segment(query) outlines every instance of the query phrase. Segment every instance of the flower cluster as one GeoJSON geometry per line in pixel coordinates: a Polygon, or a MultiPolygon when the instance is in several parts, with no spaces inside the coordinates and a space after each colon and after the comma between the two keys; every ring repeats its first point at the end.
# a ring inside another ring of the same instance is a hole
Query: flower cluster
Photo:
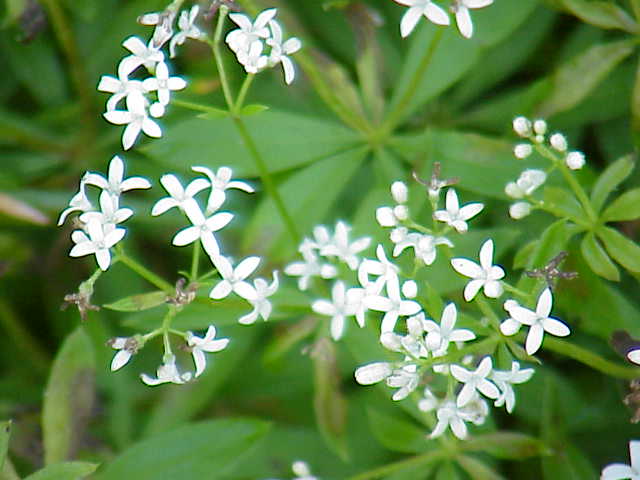
{"type": "Polygon", "coordinates": [[[86,172],[80,182],[79,190],[71,199],[68,207],[61,214],[58,221],[58,226],[62,225],[71,212],[80,212],[75,223],[79,228],[73,231],[71,238],[75,245],[68,255],[75,257],[90,255],[95,255],[99,268],[105,272],[111,264],[111,250],[124,236],[127,230],[120,225],[132,216],[134,212],[129,208],[120,207],[120,198],[122,193],[134,189],[147,189],[152,186],[147,179],[140,177],[124,178],[124,163],[120,157],[114,156],[110,162],[107,177],[95,172],[86,172]],[[99,198],[100,209],[95,209],[86,191],[87,186],[97,187],[100,191],[99,198]]]}
{"type": "MultiPolygon", "coordinates": [[[[413,31],[422,16],[436,25],[446,26],[450,25],[450,18],[446,11],[431,0],[393,0],[397,3],[409,7],[406,13],[403,15],[400,26],[401,36],[406,38],[413,31]]],[[[450,11],[454,14],[457,26],[461,35],[466,38],[470,38],[473,34],[473,25],[469,10],[481,8],[491,5],[494,0],[452,0],[450,3],[450,11]]]]}
{"type": "Polygon", "coordinates": [[[196,5],[188,11],[181,11],[178,21],[178,31],[174,32],[173,26],[178,11],[172,5],[162,12],[146,14],[138,19],[144,25],[155,25],[153,37],[147,43],[137,36],[131,36],[124,41],[123,46],[131,53],[120,61],[117,71],[117,77],[104,75],[96,88],[100,91],[112,94],[107,102],[104,118],[111,123],[126,126],[122,136],[122,145],[125,150],[131,149],[141,131],[149,137],[160,138],[163,132],[154,119],[162,117],[170,101],[171,92],[184,89],[188,84],[183,78],[172,76],[162,48],[169,42],[170,57],[174,58],[177,45],[182,45],[188,38],[202,40],[205,36],[195,24],[200,8],[196,5]],[[152,75],[140,79],[147,74],[152,75]]]}
{"type": "Polygon", "coordinates": [[[271,68],[282,63],[286,84],[291,84],[295,76],[294,64],[289,56],[301,49],[301,41],[294,37],[288,39],[284,42],[282,27],[275,19],[277,8],[271,8],[260,13],[254,21],[244,14],[233,13],[228,16],[239,28],[232,31],[226,36],[226,43],[235,54],[239,63],[243,66],[247,73],[255,74],[267,68],[271,68]],[[264,53],[266,46],[270,49],[268,53],[264,53]]]}

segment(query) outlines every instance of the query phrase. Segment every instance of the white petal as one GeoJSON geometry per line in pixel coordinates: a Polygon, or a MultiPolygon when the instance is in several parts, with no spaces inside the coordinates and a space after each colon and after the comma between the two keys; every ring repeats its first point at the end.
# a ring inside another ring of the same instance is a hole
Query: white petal
{"type": "Polygon", "coordinates": [[[504,321],[500,324],[500,329],[503,335],[507,336],[511,336],[516,334],[520,329],[522,325],[521,323],[511,318],[509,318],[504,321]]]}
{"type": "Polygon", "coordinates": [[[488,6],[492,4],[494,0],[464,0],[464,3],[468,8],[473,9],[482,8],[488,6]]]}
{"type": "Polygon", "coordinates": [[[464,206],[460,209],[459,213],[462,219],[467,220],[471,219],[483,210],[484,206],[482,203],[471,203],[464,206]]]}
{"type": "Polygon", "coordinates": [[[456,404],[459,407],[463,407],[466,405],[474,398],[475,390],[471,384],[466,383],[461,390],[457,397],[456,404]]]}
{"type": "Polygon", "coordinates": [[[552,305],[553,301],[551,290],[550,288],[546,288],[541,294],[538,300],[536,308],[536,313],[540,318],[548,317],[552,309],[552,305]]]}
{"type": "Polygon", "coordinates": [[[501,296],[503,292],[503,287],[501,283],[497,281],[489,281],[484,284],[484,293],[487,297],[492,298],[497,298],[501,296]]]}
{"type": "Polygon", "coordinates": [[[614,480],[633,479],[636,473],[630,466],[622,464],[617,463],[606,466],[603,470],[601,476],[601,480],[614,480]]]}
{"type": "Polygon", "coordinates": [[[571,333],[569,327],[562,322],[554,318],[547,318],[540,321],[545,331],[553,335],[562,337],[567,336],[571,333]]]}
{"type": "Polygon", "coordinates": [[[195,376],[196,377],[200,376],[204,371],[206,366],[206,359],[203,351],[196,347],[193,349],[192,354],[195,367],[196,367],[195,376]]]}
{"type": "Polygon", "coordinates": [[[223,280],[214,287],[210,293],[210,298],[218,300],[226,297],[230,294],[233,289],[231,284],[228,280],[223,280]]]}
{"type": "Polygon", "coordinates": [[[408,36],[414,29],[418,22],[421,16],[422,12],[419,7],[412,7],[403,15],[400,26],[401,35],[403,38],[408,36]]]}
{"type": "Polygon", "coordinates": [[[475,279],[482,278],[484,275],[484,271],[479,265],[472,261],[464,258],[453,258],[451,262],[452,267],[459,273],[467,277],[475,279]]]}
{"type": "Polygon", "coordinates": [[[488,239],[490,240],[485,241],[482,246],[480,250],[479,256],[480,262],[481,267],[486,271],[490,269],[493,263],[494,244],[492,239],[488,239]]]}
{"type": "Polygon", "coordinates": [[[355,372],[355,378],[358,383],[362,385],[369,385],[377,383],[383,380],[392,374],[392,370],[389,363],[383,362],[376,362],[358,368],[355,372]]]}
{"type": "Polygon", "coordinates": [[[332,316],[335,314],[336,310],[335,306],[330,302],[326,300],[315,300],[312,305],[312,310],[317,313],[328,316],[332,316]]]}
{"type": "Polygon", "coordinates": [[[443,9],[432,3],[429,3],[425,9],[424,15],[431,21],[436,24],[445,26],[450,24],[450,20],[447,14],[443,9]]]}
{"type": "MultiPolygon", "coordinates": [[[[123,132],[122,141],[123,148],[128,151],[133,145],[139,134],[141,129],[141,124],[137,123],[129,123],[123,132]]],[[[114,111],[110,113],[115,113],[114,111]]]]}
{"type": "Polygon", "coordinates": [[[632,362],[640,365],[640,349],[636,349],[631,351],[627,353],[627,358],[632,362]]]}
{"type": "Polygon", "coordinates": [[[630,459],[631,461],[631,466],[637,471],[640,466],[640,441],[635,441],[633,440],[629,442],[630,459]]]}
{"type": "Polygon", "coordinates": [[[201,229],[195,226],[191,226],[183,229],[176,234],[173,239],[172,244],[178,246],[184,246],[192,243],[197,240],[200,236],[201,229]]]}
{"type": "Polygon", "coordinates": [[[335,315],[331,320],[330,329],[332,338],[337,341],[342,337],[344,330],[345,323],[345,319],[344,315],[335,315]]]}
{"type": "Polygon", "coordinates": [[[130,359],[132,355],[130,351],[124,350],[119,350],[114,356],[111,363],[110,367],[111,371],[116,371],[126,365],[130,359]]]}
{"type": "Polygon", "coordinates": [[[456,12],[456,21],[458,29],[462,35],[466,38],[471,38],[473,31],[473,26],[471,18],[468,9],[463,6],[459,6],[456,12]]]}
{"type": "Polygon", "coordinates": [[[451,429],[455,436],[461,440],[466,439],[467,435],[467,429],[466,425],[460,418],[456,416],[451,419],[450,424],[451,429]]]}
{"type": "Polygon", "coordinates": [[[233,289],[236,294],[241,297],[248,301],[256,301],[258,296],[255,288],[247,282],[242,281],[234,284],[233,289]]]}
{"type": "Polygon", "coordinates": [[[467,302],[471,301],[477,294],[484,284],[484,280],[475,279],[477,280],[471,280],[466,286],[464,290],[464,297],[467,302]]]}
{"type": "Polygon", "coordinates": [[[236,268],[234,272],[236,279],[241,280],[245,279],[255,271],[259,264],[261,260],[261,258],[257,256],[252,256],[243,260],[236,268]]]}
{"type": "Polygon", "coordinates": [[[110,253],[108,249],[101,249],[97,251],[96,250],[95,254],[97,262],[101,270],[105,271],[109,268],[111,259],[110,253]]]}
{"type": "Polygon", "coordinates": [[[527,354],[532,355],[537,352],[541,345],[543,340],[544,330],[541,324],[534,324],[530,329],[526,339],[526,350],[527,354]]]}
{"type": "Polygon", "coordinates": [[[166,212],[171,208],[179,206],[179,203],[174,199],[169,197],[165,197],[156,202],[153,207],[151,212],[152,216],[156,216],[166,212]]]}

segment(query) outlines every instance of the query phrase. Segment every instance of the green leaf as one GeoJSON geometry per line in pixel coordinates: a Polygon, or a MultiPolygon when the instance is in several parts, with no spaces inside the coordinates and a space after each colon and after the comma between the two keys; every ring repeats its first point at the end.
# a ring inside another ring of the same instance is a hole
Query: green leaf
{"type": "Polygon", "coordinates": [[[236,465],[242,462],[245,456],[268,432],[270,425],[264,421],[248,419],[222,419],[193,424],[164,433],[143,441],[129,448],[107,465],[103,472],[97,476],[97,480],[119,480],[126,478],[141,480],[176,479],[182,478],[187,479],[205,478],[209,479],[230,478],[236,465]]]}
{"type": "Polygon", "coordinates": [[[269,107],[265,105],[257,104],[251,104],[243,107],[240,113],[243,116],[250,116],[258,114],[263,112],[269,109],[269,107]]]}
{"type": "Polygon", "coordinates": [[[585,22],[598,27],[606,29],[618,29],[626,31],[633,34],[639,33],[639,28],[637,23],[621,8],[613,3],[605,1],[565,0],[559,0],[559,3],[571,13],[585,22]]]}
{"type": "Polygon", "coordinates": [[[563,440],[553,456],[543,458],[542,463],[542,468],[544,479],[582,480],[592,478],[599,478],[598,473],[584,453],[572,444],[565,440],[563,440]]]}
{"type": "Polygon", "coordinates": [[[537,246],[538,240],[532,240],[524,245],[518,250],[514,256],[513,265],[513,269],[522,269],[526,267],[537,246]]]}
{"type": "Polygon", "coordinates": [[[499,431],[493,433],[477,435],[473,437],[463,445],[464,449],[468,451],[478,451],[485,452],[494,457],[505,459],[513,459],[517,460],[535,456],[539,456],[549,452],[544,443],[538,439],[524,434],[513,432],[499,431]]]}
{"type": "Polygon", "coordinates": [[[620,277],[618,269],[613,263],[609,257],[595,237],[593,233],[590,232],[585,235],[581,243],[581,251],[584,258],[588,265],[594,272],[602,277],[612,281],[619,281],[620,277]]]}
{"type": "Polygon", "coordinates": [[[10,421],[0,422],[0,472],[3,472],[4,463],[7,456],[11,432],[12,422],[10,421]]]}
{"type": "Polygon", "coordinates": [[[586,217],[583,208],[573,195],[566,190],[565,189],[551,186],[545,186],[543,195],[545,206],[550,207],[553,211],[565,216],[577,223],[582,222],[586,217]]]}
{"type": "Polygon", "coordinates": [[[166,303],[167,297],[166,292],[160,291],[155,291],[126,297],[112,303],[103,305],[103,307],[112,310],[126,312],[137,312],[147,310],[161,305],[166,303]]]}
{"type": "Polygon", "coordinates": [[[428,442],[425,431],[404,419],[384,413],[374,408],[368,408],[367,413],[371,430],[378,441],[389,450],[407,453],[423,452],[432,448],[431,442],[428,442]]]}
{"type": "Polygon", "coordinates": [[[627,155],[620,158],[606,168],[600,175],[594,185],[590,196],[593,207],[596,211],[600,211],[608,195],[630,175],[634,167],[633,155],[627,155]]]}
{"type": "Polygon", "coordinates": [[[617,197],[605,210],[602,214],[602,222],[619,221],[625,221],[634,220],[640,217],[640,188],[635,188],[637,189],[630,190],[617,197]]]}
{"type": "Polygon", "coordinates": [[[54,361],[45,391],[42,419],[43,440],[46,466],[67,460],[78,447],[81,440],[84,419],[88,418],[91,412],[94,392],[94,377],[95,363],[93,347],[89,338],[81,326],[67,337],[54,361]]]}
{"type": "Polygon", "coordinates": [[[17,21],[23,13],[25,9],[27,4],[27,0],[5,0],[5,17],[1,24],[2,28],[5,28],[11,24],[17,21]]]}
{"type": "Polygon", "coordinates": [[[459,464],[465,472],[469,475],[472,480],[506,480],[489,466],[476,458],[465,455],[461,455],[456,458],[459,464]]]}
{"type": "Polygon", "coordinates": [[[595,232],[603,242],[606,249],[610,256],[623,266],[628,270],[635,273],[640,273],[640,246],[610,227],[602,226],[595,232]]]}
{"type": "Polygon", "coordinates": [[[609,43],[596,45],[559,67],[553,75],[553,87],[546,99],[537,109],[537,115],[544,117],[549,117],[560,112],[566,111],[577,105],[589,95],[606,77],[618,64],[633,52],[635,46],[628,39],[609,43]]]}
{"type": "Polygon", "coordinates": [[[54,464],[46,467],[26,477],[24,480],[79,480],[94,472],[97,468],[99,464],[75,461],[54,464]]]}

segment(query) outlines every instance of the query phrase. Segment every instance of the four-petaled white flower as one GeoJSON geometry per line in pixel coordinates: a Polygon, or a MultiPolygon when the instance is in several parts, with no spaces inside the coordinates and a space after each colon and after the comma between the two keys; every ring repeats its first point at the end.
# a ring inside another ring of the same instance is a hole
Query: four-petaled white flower
{"type": "Polygon", "coordinates": [[[113,94],[108,100],[106,106],[107,111],[116,110],[118,103],[132,93],[136,92],[142,94],[146,93],[142,81],[134,79],[122,78],[118,78],[111,76],[104,75],[102,76],[98,85],[97,90],[102,92],[111,93],[113,94]]]}
{"type": "Polygon", "coordinates": [[[367,308],[377,311],[385,312],[381,326],[381,332],[389,332],[393,331],[399,316],[409,316],[417,314],[421,309],[420,304],[412,300],[405,300],[401,298],[398,275],[395,274],[388,276],[386,284],[387,296],[377,295],[373,295],[366,297],[364,301],[367,308]]]}
{"type": "Polygon", "coordinates": [[[386,382],[389,387],[399,389],[392,396],[392,400],[399,401],[405,398],[415,390],[419,383],[420,377],[417,372],[417,365],[413,364],[408,364],[399,369],[395,369],[390,376],[386,378],[386,382]]]}
{"type": "MultiPolygon", "coordinates": [[[[162,198],[155,203],[152,209],[151,216],[156,216],[164,213],[170,209],[176,207],[185,212],[190,211],[199,210],[197,203],[193,197],[201,191],[209,187],[209,183],[205,179],[199,178],[192,180],[185,189],[176,176],[172,174],[166,174],[161,177],[160,182],[170,196],[162,198]]],[[[190,213],[197,216],[197,213],[190,213]]]]}
{"type": "Polygon", "coordinates": [[[389,279],[395,277],[397,281],[397,273],[400,269],[394,263],[389,261],[386,256],[383,245],[379,244],[376,249],[376,255],[378,260],[364,259],[360,264],[358,271],[358,277],[360,284],[367,289],[371,282],[376,286],[369,291],[380,293],[389,279]],[[378,277],[373,283],[369,279],[369,275],[373,275],[378,277]]]}
{"type": "Polygon", "coordinates": [[[351,270],[356,270],[360,262],[360,258],[356,255],[370,246],[371,239],[368,237],[363,237],[351,243],[349,241],[349,233],[351,229],[345,222],[338,221],[336,225],[333,237],[330,241],[320,248],[320,254],[324,256],[335,256],[348,265],[351,270]]]}
{"type": "Polygon", "coordinates": [[[215,174],[210,168],[202,166],[193,166],[192,170],[206,176],[209,180],[211,188],[207,204],[206,213],[209,214],[217,210],[226,201],[226,195],[225,191],[229,189],[238,189],[248,193],[256,192],[252,186],[245,182],[237,180],[231,180],[232,176],[232,169],[228,167],[220,167],[215,174]]]}
{"type": "Polygon", "coordinates": [[[450,19],[445,11],[430,0],[393,0],[400,4],[410,7],[401,20],[400,28],[402,37],[407,37],[414,29],[422,15],[435,24],[445,26],[450,24],[450,19]]]}
{"type": "Polygon", "coordinates": [[[57,226],[61,226],[64,222],[69,214],[76,211],[87,212],[93,210],[93,206],[86,194],[85,182],[81,180],[79,190],[71,199],[69,203],[69,207],[62,211],[58,220],[57,226]]]}
{"type": "Polygon", "coordinates": [[[299,51],[301,47],[301,43],[298,38],[293,37],[283,42],[283,38],[282,29],[276,20],[270,20],[269,25],[271,32],[271,37],[265,41],[272,49],[268,58],[268,66],[272,67],[280,63],[282,64],[285,77],[285,83],[288,85],[292,83],[295,77],[295,71],[293,63],[288,56],[299,51]]]}
{"type": "Polygon", "coordinates": [[[300,277],[298,280],[298,288],[303,291],[308,288],[311,277],[316,276],[320,276],[321,278],[328,279],[336,277],[338,273],[337,269],[332,265],[325,263],[320,263],[319,258],[313,250],[312,243],[307,238],[302,244],[299,249],[303,257],[304,261],[294,262],[286,266],[284,271],[286,275],[300,277]]]}
{"type": "Polygon", "coordinates": [[[553,300],[551,290],[547,287],[541,294],[538,299],[535,312],[521,306],[515,302],[511,301],[505,302],[505,309],[510,313],[510,318],[503,321],[500,327],[502,333],[507,336],[514,335],[519,329],[521,325],[526,325],[530,327],[526,340],[525,347],[528,355],[532,355],[537,352],[542,344],[544,333],[546,332],[552,335],[562,337],[567,336],[571,333],[569,327],[559,320],[549,316],[552,308],[552,304],[553,300]]]}
{"type": "Polygon", "coordinates": [[[469,421],[469,417],[462,408],[458,407],[455,402],[450,400],[442,403],[436,412],[437,423],[434,429],[430,435],[430,438],[436,438],[440,436],[445,432],[449,427],[456,437],[462,440],[467,439],[468,431],[465,421],[469,421]]]}
{"type": "Polygon", "coordinates": [[[640,441],[631,440],[629,443],[629,449],[631,464],[630,466],[625,464],[618,463],[610,464],[603,469],[601,475],[600,480],[640,480],[640,441]]]}
{"type": "Polygon", "coordinates": [[[96,256],[96,260],[101,270],[105,271],[109,268],[111,261],[110,249],[123,238],[126,232],[125,228],[114,228],[113,226],[105,225],[96,220],[92,220],[85,226],[86,232],[82,230],[75,230],[71,237],[75,245],[68,254],[72,257],[78,257],[93,254],[96,256]]]}
{"type": "Polygon", "coordinates": [[[253,283],[253,287],[255,291],[247,300],[252,304],[254,308],[250,313],[243,316],[239,319],[239,323],[246,325],[253,324],[259,316],[266,321],[271,314],[272,309],[272,305],[268,298],[276,292],[279,286],[278,271],[273,271],[273,280],[271,284],[268,284],[266,280],[259,278],[255,279],[253,283]]]}
{"type": "Polygon", "coordinates": [[[483,243],[479,254],[480,264],[464,258],[455,258],[451,260],[451,264],[456,271],[461,274],[472,279],[466,286],[464,290],[464,299],[469,302],[474,298],[482,287],[484,290],[484,294],[490,298],[497,298],[501,296],[503,292],[503,288],[500,281],[505,275],[504,270],[499,266],[493,265],[493,255],[494,247],[493,240],[489,239],[483,243]]]}
{"type": "Polygon", "coordinates": [[[505,404],[507,412],[511,413],[515,405],[515,393],[511,385],[525,383],[530,379],[534,372],[533,368],[523,369],[521,370],[518,362],[512,361],[511,371],[500,371],[494,370],[491,376],[491,378],[496,385],[500,390],[500,395],[495,401],[494,406],[499,407],[505,404]]]}
{"type": "Polygon", "coordinates": [[[112,195],[117,197],[123,192],[135,189],[146,189],[151,188],[151,184],[147,179],[138,176],[134,177],[124,178],[124,163],[120,157],[116,155],[110,161],[108,169],[108,179],[101,174],[93,172],[87,172],[84,176],[82,180],[84,184],[92,185],[101,188],[112,195]]]}
{"type": "Polygon", "coordinates": [[[260,43],[262,39],[267,39],[270,35],[270,31],[267,25],[276,15],[278,9],[272,8],[260,13],[253,23],[250,18],[243,14],[234,13],[229,15],[229,18],[241,28],[234,30],[227,35],[225,40],[231,49],[237,53],[241,51],[249,51],[252,45],[256,43],[260,43]]]}
{"type": "Polygon", "coordinates": [[[227,347],[229,340],[228,338],[215,339],[216,329],[213,325],[208,327],[205,337],[198,337],[191,332],[187,332],[187,343],[191,350],[195,367],[196,366],[195,377],[201,376],[206,366],[206,360],[205,353],[212,353],[220,351],[227,347]]]}
{"type": "Polygon", "coordinates": [[[133,36],[126,39],[122,45],[133,54],[122,59],[118,67],[118,78],[122,79],[127,78],[129,74],[136,70],[139,66],[143,65],[151,72],[157,63],[164,61],[164,53],[151,43],[147,46],[139,37],[133,36]]]}
{"type": "Polygon", "coordinates": [[[471,38],[473,31],[473,26],[470,14],[468,9],[476,9],[485,7],[492,4],[494,0],[455,0],[451,7],[455,15],[457,26],[460,33],[466,38],[471,38]]]}
{"type": "Polygon", "coordinates": [[[185,213],[193,225],[180,230],[174,237],[172,243],[176,246],[186,246],[200,239],[203,247],[209,256],[213,259],[220,255],[219,247],[216,239],[213,233],[225,227],[234,217],[233,213],[225,212],[217,213],[207,218],[203,214],[196,202],[194,208],[185,209],[185,213]]]}
{"type": "Polygon", "coordinates": [[[136,353],[139,347],[139,344],[135,337],[116,337],[109,340],[108,344],[114,349],[119,350],[113,357],[110,367],[111,371],[117,371],[128,363],[132,355],[136,353]]]}
{"type": "Polygon", "coordinates": [[[431,353],[435,357],[446,355],[450,342],[464,342],[472,340],[476,338],[475,334],[470,330],[466,329],[454,329],[457,317],[457,310],[454,303],[449,303],[443,310],[441,318],[440,325],[432,320],[424,320],[424,328],[427,333],[425,340],[426,347],[431,353]]]}
{"type": "Polygon", "coordinates": [[[332,289],[332,301],[322,299],[314,301],[312,305],[312,310],[319,314],[331,317],[330,329],[333,340],[339,340],[342,336],[344,332],[345,320],[347,316],[351,316],[355,314],[355,306],[350,300],[343,281],[336,281],[332,289]]]}
{"type": "Polygon", "coordinates": [[[142,381],[149,386],[154,386],[165,383],[183,384],[191,380],[192,374],[188,372],[181,374],[178,370],[175,364],[175,356],[170,354],[164,357],[162,365],[157,368],[157,378],[154,378],[144,373],[140,375],[142,381]]]}
{"type": "Polygon", "coordinates": [[[474,217],[483,209],[484,205],[481,203],[470,203],[465,205],[460,208],[457,194],[453,188],[448,188],[446,196],[446,210],[439,210],[434,213],[434,218],[439,221],[445,222],[449,225],[454,228],[460,233],[464,233],[469,229],[466,221],[474,217]]]}
{"type": "Polygon", "coordinates": [[[199,5],[195,5],[188,11],[182,11],[178,20],[178,25],[179,31],[171,38],[170,47],[170,56],[171,58],[175,57],[175,51],[176,45],[181,45],[185,42],[187,38],[195,39],[199,39],[203,37],[203,34],[199,28],[194,24],[199,12],[199,5]]]}
{"type": "Polygon", "coordinates": [[[492,370],[492,358],[487,356],[483,358],[476,370],[472,372],[458,365],[450,365],[450,371],[452,376],[464,385],[458,395],[456,402],[457,407],[463,407],[472,401],[478,391],[488,398],[495,399],[499,397],[500,392],[496,385],[487,379],[492,370]]]}
{"type": "Polygon", "coordinates": [[[143,81],[143,87],[147,92],[156,91],[159,103],[165,106],[169,104],[170,98],[170,92],[185,89],[188,83],[181,77],[170,77],[169,72],[168,65],[164,62],[160,62],[156,67],[155,72],[155,76],[147,78],[143,81]]]}
{"type": "Polygon", "coordinates": [[[251,300],[255,299],[256,291],[249,283],[245,281],[256,269],[261,261],[260,257],[252,256],[241,261],[234,269],[228,257],[218,256],[212,259],[222,279],[212,290],[209,296],[213,299],[218,300],[227,297],[232,291],[244,299],[251,300]]]}
{"type": "Polygon", "coordinates": [[[79,220],[84,223],[87,224],[94,221],[104,226],[110,224],[114,225],[117,224],[122,223],[132,216],[134,212],[128,208],[119,208],[119,197],[114,197],[106,191],[102,191],[99,200],[101,208],[100,212],[92,211],[83,213],[79,216],[79,220]]]}
{"type": "Polygon", "coordinates": [[[126,125],[122,138],[123,149],[127,150],[131,148],[141,131],[150,137],[159,138],[162,136],[162,131],[159,125],[149,117],[147,110],[147,101],[141,92],[133,92],[126,97],[127,110],[114,110],[108,111],[103,114],[104,118],[111,123],[118,125],[126,125]]]}

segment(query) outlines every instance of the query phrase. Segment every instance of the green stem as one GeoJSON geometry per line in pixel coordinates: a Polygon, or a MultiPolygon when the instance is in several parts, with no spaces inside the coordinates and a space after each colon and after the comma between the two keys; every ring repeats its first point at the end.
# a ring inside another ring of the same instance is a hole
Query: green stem
{"type": "Polygon", "coordinates": [[[171,305],[168,310],[163,319],[162,327],[161,328],[163,336],[164,354],[167,355],[171,355],[172,353],[171,346],[169,338],[169,334],[171,329],[171,324],[172,320],[175,316],[176,312],[176,308],[171,305]]]}
{"type": "Polygon", "coordinates": [[[352,476],[347,480],[366,480],[380,478],[387,476],[395,472],[413,467],[422,466],[444,458],[448,456],[448,452],[441,450],[436,450],[420,455],[379,467],[369,471],[352,476]]]}
{"type": "Polygon", "coordinates": [[[40,371],[47,371],[50,363],[50,358],[30,333],[24,326],[24,323],[19,320],[10,306],[4,299],[0,299],[0,325],[2,325],[5,334],[18,349],[23,352],[35,368],[40,371]]]}
{"type": "Polygon", "coordinates": [[[296,226],[285,205],[269,172],[266,164],[259,152],[253,140],[241,118],[235,116],[233,120],[243,140],[257,167],[262,182],[267,192],[274,202],[277,209],[295,245],[299,244],[299,236],[296,226]]]}
{"type": "Polygon", "coordinates": [[[544,347],[549,350],[561,354],[578,361],[594,369],[618,378],[629,379],[635,379],[640,377],[640,367],[631,367],[618,364],[605,359],[589,350],[583,348],[564,340],[547,336],[544,340],[544,347]]]}
{"type": "Polygon", "coordinates": [[[200,246],[200,242],[194,242],[194,248],[193,252],[191,269],[190,278],[190,282],[194,282],[197,280],[199,264],[201,247],[200,246]]]}
{"type": "Polygon", "coordinates": [[[175,289],[172,285],[160,277],[126,254],[122,248],[116,250],[117,260],[121,262],[131,270],[155,286],[169,294],[173,294],[175,289]]]}
{"type": "Polygon", "coordinates": [[[211,45],[219,75],[224,96],[230,111],[234,111],[234,106],[233,97],[220,52],[220,44],[224,23],[229,11],[227,6],[221,5],[219,9],[217,26],[216,27],[213,41],[211,45]]]}
{"type": "Polygon", "coordinates": [[[636,21],[640,21],[640,0],[630,0],[631,5],[636,21]]]}
{"type": "Polygon", "coordinates": [[[226,115],[228,112],[225,110],[197,103],[185,101],[174,98],[171,99],[171,104],[192,110],[207,113],[218,115],[226,115]]]}
{"type": "Polygon", "coordinates": [[[388,115],[382,126],[381,133],[383,138],[395,129],[398,123],[402,118],[420,86],[423,78],[431,62],[444,33],[444,28],[438,28],[435,33],[429,46],[419,64],[404,94],[399,101],[388,115]]]}
{"type": "Polygon", "coordinates": [[[499,330],[500,324],[500,320],[497,315],[489,304],[484,296],[478,291],[475,298],[475,302],[482,314],[486,316],[492,323],[497,332],[499,330]]]}
{"type": "Polygon", "coordinates": [[[237,117],[242,109],[247,94],[255,76],[255,74],[247,74],[241,88],[235,103],[233,113],[237,117]]]}

